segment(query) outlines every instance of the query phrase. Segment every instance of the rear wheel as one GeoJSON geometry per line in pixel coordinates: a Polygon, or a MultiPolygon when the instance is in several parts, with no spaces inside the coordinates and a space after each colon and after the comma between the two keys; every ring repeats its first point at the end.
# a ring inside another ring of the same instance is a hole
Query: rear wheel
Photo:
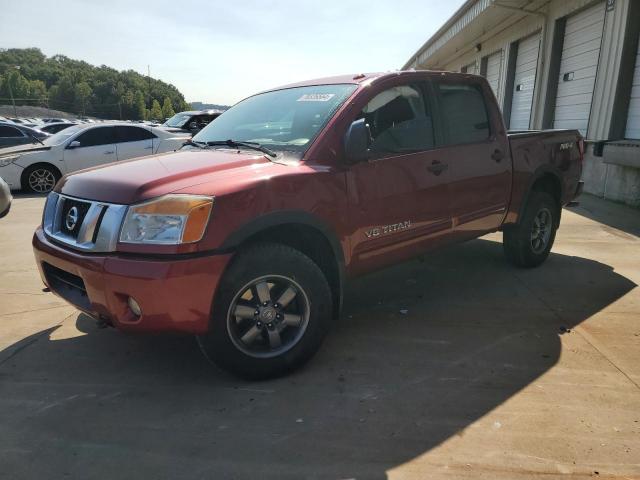
{"type": "Polygon", "coordinates": [[[240,376],[256,379],[281,375],[303,364],[317,351],[329,328],[331,316],[331,295],[328,283],[319,267],[309,258],[297,250],[278,244],[261,244],[240,253],[226,272],[215,300],[209,332],[197,338],[204,355],[222,368],[240,376]]]}
{"type": "Polygon", "coordinates": [[[543,191],[533,191],[529,199],[522,218],[519,224],[505,228],[503,235],[503,246],[506,257],[509,262],[520,267],[535,267],[544,262],[548,256],[553,245],[559,221],[560,208],[553,196],[543,191]]]}
{"type": "Polygon", "coordinates": [[[25,191],[32,193],[48,193],[52,191],[60,177],[59,172],[51,166],[39,164],[29,167],[24,171],[22,179],[22,186],[25,191]]]}

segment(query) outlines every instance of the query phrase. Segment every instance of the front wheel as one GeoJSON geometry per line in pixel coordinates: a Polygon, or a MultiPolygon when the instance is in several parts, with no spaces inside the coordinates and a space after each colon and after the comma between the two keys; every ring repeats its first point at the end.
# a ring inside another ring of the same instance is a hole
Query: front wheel
{"type": "Polygon", "coordinates": [[[60,178],[60,174],[52,167],[42,164],[30,166],[24,171],[22,185],[23,189],[30,193],[48,193],[53,190],[57,182],[60,178]]]}
{"type": "Polygon", "coordinates": [[[536,267],[545,261],[549,254],[554,242],[559,220],[559,206],[553,197],[549,193],[542,191],[533,191],[529,199],[522,218],[519,224],[505,228],[503,235],[503,246],[506,257],[509,262],[519,267],[536,267]]]}
{"type": "Polygon", "coordinates": [[[225,274],[215,300],[209,332],[197,338],[205,356],[224,369],[245,378],[260,379],[281,375],[305,363],[317,351],[329,328],[331,317],[331,295],[328,283],[320,268],[308,257],[295,249],[280,244],[261,244],[239,253],[225,274]]]}

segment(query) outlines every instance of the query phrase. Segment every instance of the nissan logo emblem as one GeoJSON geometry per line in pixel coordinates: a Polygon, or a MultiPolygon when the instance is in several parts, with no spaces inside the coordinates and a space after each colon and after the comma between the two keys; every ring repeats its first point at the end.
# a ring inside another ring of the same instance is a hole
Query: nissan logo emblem
{"type": "Polygon", "coordinates": [[[68,230],[73,230],[76,226],[78,219],[79,215],[77,207],[73,206],[68,212],[65,219],[65,224],[68,230]]]}

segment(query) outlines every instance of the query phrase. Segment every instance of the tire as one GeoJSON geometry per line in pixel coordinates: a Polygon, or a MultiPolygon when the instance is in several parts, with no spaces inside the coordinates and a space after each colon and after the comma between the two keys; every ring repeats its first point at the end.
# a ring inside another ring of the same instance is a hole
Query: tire
{"type": "Polygon", "coordinates": [[[310,359],[319,348],[331,325],[332,297],[327,280],[318,266],[306,255],[285,245],[266,243],[256,245],[239,253],[225,273],[215,299],[208,333],[197,337],[201,350],[208,359],[223,369],[242,377],[250,379],[264,379],[283,375],[302,365],[310,359]]]}
{"type": "Polygon", "coordinates": [[[507,260],[514,265],[523,268],[530,268],[538,266],[544,262],[548,256],[555,240],[556,231],[559,225],[560,208],[553,196],[545,191],[532,191],[522,218],[518,225],[507,227],[503,233],[503,247],[507,260]]]}
{"type": "Polygon", "coordinates": [[[60,173],[54,167],[44,164],[36,164],[25,169],[22,176],[22,186],[24,191],[31,193],[48,193],[52,191],[58,181],[61,177],[60,173]]]}

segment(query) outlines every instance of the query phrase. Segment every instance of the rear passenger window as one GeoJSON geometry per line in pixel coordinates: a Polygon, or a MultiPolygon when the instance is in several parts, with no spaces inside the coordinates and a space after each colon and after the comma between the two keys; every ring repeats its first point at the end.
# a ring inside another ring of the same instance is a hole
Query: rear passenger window
{"type": "Polygon", "coordinates": [[[432,115],[427,106],[421,90],[418,86],[411,86],[407,85],[394,87],[384,91],[377,95],[365,106],[359,118],[364,118],[369,126],[372,141],[370,149],[374,153],[406,153],[430,149],[434,147],[434,139],[432,115]]]}
{"type": "Polygon", "coordinates": [[[442,122],[447,144],[465,144],[483,141],[488,139],[490,135],[489,119],[482,91],[478,85],[458,84],[437,84],[441,100],[442,122]]]}
{"type": "Polygon", "coordinates": [[[156,136],[148,130],[143,128],[130,126],[116,126],[116,137],[118,143],[138,141],[146,140],[156,138],[156,136]]]}
{"type": "Polygon", "coordinates": [[[103,145],[115,143],[114,127],[98,127],[91,129],[77,137],[76,140],[80,142],[81,147],[86,147],[103,145]]]}
{"type": "Polygon", "coordinates": [[[0,137],[5,138],[12,138],[23,137],[24,135],[16,128],[8,126],[0,126],[0,137]]]}

